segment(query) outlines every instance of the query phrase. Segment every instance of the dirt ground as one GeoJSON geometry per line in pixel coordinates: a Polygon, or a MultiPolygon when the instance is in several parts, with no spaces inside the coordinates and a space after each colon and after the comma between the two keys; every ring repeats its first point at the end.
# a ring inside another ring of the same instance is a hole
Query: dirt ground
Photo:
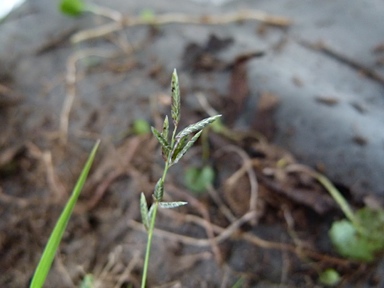
{"type": "MultiPolygon", "coordinates": [[[[20,60],[10,54],[9,62],[0,67],[0,287],[27,287],[44,246],[95,141],[101,138],[101,146],[92,170],[69,224],[45,287],[78,287],[85,275],[90,274],[95,277],[95,287],[139,287],[147,234],[140,223],[139,198],[142,191],[150,201],[153,188],[163,169],[161,153],[153,135],[134,133],[133,122],[141,118],[159,129],[164,115],[170,112],[170,82],[172,67],[178,67],[182,98],[182,127],[207,116],[214,110],[223,115],[225,130],[215,131],[211,128],[178,165],[172,168],[165,184],[166,200],[188,201],[187,206],[173,210],[161,210],[157,221],[149,273],[149,287],[232,287],[237,283],[242,287],[323,287],[318,280],[320,273],[329,267],[335,269],[343,276],[338,287],[384,287],[382,259],[368,265],[340,258],[333,250],[328,237],[328,231],[333,221],[343,217],[340,210],[324,188],[307,172],[314,168],[323,173],[322,167],[309,167],[297,161],[291,153],[271,143],[276,129],[273,118],[277,104],[275,94],[263,93],[257,104],[257,112],[252,124],[247,127],[238,124],[246,114],[251,84],[248,75],[247,62],[264,57],[265,52],[254,49],[220,58],[220,52],[227,50],[235,41],[211,30],[204,41],[193,41],[192,35],[202,30],[201,26],[163,28],[162,24],[128,27],[72,45],[69,39],[88,29],[104,27],[110,23],[91,15],[84,19],[68,19],[40,5],[30,3],[11,19],[27,19],[37,6],[49,20],[57,17],[60,29],[53,34],[45,31],[20,60]],[[206,165],[214,168],[216,180],[202,193],[192,193],[185,185],[184,177],[188,167],[202,167],[206,165]],[[166,54],[168,40],[182,52],[164,59],[159,55],[166,54]],[[176,35],[185,36],[181,43],[176,35]]],[[[258,22],[254,34],[261,37],[270,30],[285,31],[291,25],[290,21],[271,19],[258,22]]],[[[348,185],[337,186],[354,207],[361,207],[363,203],[355,200],[348,185]]]]}

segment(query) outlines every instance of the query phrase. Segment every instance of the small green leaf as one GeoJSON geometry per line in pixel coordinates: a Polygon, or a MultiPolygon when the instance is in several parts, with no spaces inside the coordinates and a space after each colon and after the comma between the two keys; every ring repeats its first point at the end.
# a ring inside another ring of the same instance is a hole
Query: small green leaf
{"type": "Polygon", "coordinates": [[[212,185],[215,177],[214,169],[209,166],[202,167],[204,168],[191,167],[186,170],[185,177],[185,183],[188,189],[192,190],[193,192],[200,193],[205,192],[208,185],[212,185]]]}
{"type": "Polygon", "coordinates": [[[180,99],[180,91],[179,86],[178,77],[176,69],[175,68],[172,75],[171,88],[172,97],[171,112],[173,121],[175,126],[177,126],[179,122],[180,118],[180,113],[181,107],[180,109],[181,104],[180,99]]]}
{"type": "Polygon", "coordinates": [[[143,9],[140,13],[140,19],[148,23],[152,23],[155,19],[155,14],[153,10],[147,9],[143,9]]]}
{"type": "Polygon", "coordinates": [[[374,260],[375,255],[379,252],[384,250],[384,211],[380,210],[374,210],[366,207],[359,210],[355,213],[355,217],[364,229],[363,232],[357,230],[355,226],[348,220],[343,220],[334,222],[329,232],[330,239],[338,253],[345,257],[352,259],[369,262],[374,260]]]}
{"type": "Polygon", "coordinates": [[[245,278],[242,277],[238,279],[231,288],[239,288],[244,287],[245,278]]]}
{"type": "Polygon", "coordinates": [[[94,286],[94,278],[92,274],[87,274],[83,279],[80,285],[80,288],[93,288],[94,286]]]}
{"type": "Polygon", "coordinates": [[[358,233],[355,228],[350,221],[346,220],[342,220],[337,222],[334,222],[329,232],[330,238],[335,248],[339,254],[343,256],[348,258],[367,262],[372,261],[374,257],[373,253],[374,249],[364,236],[358,233]]]}
{"type": "Polygon", "coordinates": [[[148,231],[150,222],[150,220],[148,216],[148,207],[146,199],[144,193],[141,193],[140,202],[140,210],[142,219],[142,223],[143,223],[146,230],[148,231]]]}
{"type": "Polygon", "coordinates": [[[175,208],[189,204],[187,203],[189,202],[176,201],[174,202],[159,202],[159,206],[160,208],[169,209],[175,208]]]}
{"type": "Polygon", "coordinates": [[[142,119],[138,119],[133,122],[133,133],[137,135],[141,135],[150,133],[151,129],[149,124],[146,120],[142,119]]]}
{"type": "MultiPolygon", "coordinates": [[[[185,141],[181,141],[179,145],[181,147],[178,149],[176,149],[174,155],[172,155],[172,159],[173,157],[174,159],[171,164],[172,165],[176,164],[185,154],[192,146],[197,140],[200,136],[202,132],[203,131],[200,131],[194,135],[191,139],[191,140],[187,142],[185,141]],[[182,142],[186,142],[185,144],[182,142]]],[[[187,139],[186,137],[185,139],[187,139]]]]}
{"type": "Polygon", "coordinates": [[[158,130],[153,127],[151,127],[152,132],[153,134],[157,139],[161,145],[164,150],[168,151],[167,154],[171,149],[171,148],[168,142],[161,134],[158,130]]]}
{"type": "Polygon", "coordinates": [[[382,241],[384,246],[384,211],[379,209],[371,209],[367,207],[363,207],[365,208],[360,209],[356,212],[356,216],[358,220],[362,225],[364,227],[364,231],[367,231],[367,236],[381,243],[382,241]]]}
{"type": "Polygon", "coordinates": [[[201,130],[205,128],[208,125],[213,122],[217,119],[221,117],[221,115],[214,115],[216,116],[209,117],[202,120],[194,124],[189,125],[176,135],[176,139],[180,139],[186,136],[201,130]]]}
{"type": "Polygon", "coordinates": [[[82,14],[85,10],[86,5],[85,4],[83,1],[79,0],[62,0],[60,4],[60,9],[62,13],[71,16],[78,16],[82,14]]]}
{"type": "Polygon", "coordinates": [[[156,184],[155,186],[155,190],[153,195],[154,195],[155,200],[159,202],[162,201],[163,196],[164,192],[164,183],[161,178],[160,178],[156,184]]]}
{"type": "Polygon", "coordinates": [[[322,272],[319,277],[319,282],[324,285],[330,286],[334,286],[338,284],[340,282],[341,278],[338,272],[334,269],[329,268],[322,272]]]}

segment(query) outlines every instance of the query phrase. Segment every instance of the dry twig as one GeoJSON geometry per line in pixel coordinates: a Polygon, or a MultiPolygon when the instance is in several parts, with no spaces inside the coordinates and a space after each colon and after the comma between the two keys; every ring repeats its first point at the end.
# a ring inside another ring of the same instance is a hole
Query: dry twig
{"type": "Polygon", "coordinates": [[[30,154],[34,157],[42,161],[44,164],[46,172],[47,181],[51,191],[54,192],[56,202],[64,199],[67,195],[66,189],[62,182],[58,178],[53,165],[52,159],[52,155],[51,151],[41,151],[40,148],[31,142],[27,142],[26,146],[30,154]]]}
{"type": "Polygon", "coordinates": [[[172,191],[172,193],[180,195],[180,198],[184,199],[193,207],[197,209],[205,220],[203,227],[206,231],[208,237],[208,241],[211,243],[211,247],[217,263],[221,264],[223,263],[223,259],[217,242],[213,240],[215,236],[210,219],[209,212],[206,206],[202,204],[199,200],[192,196],[188,192],[177,187],[171,184],[168,184],[168,191],[172,191]]]}
{"type": "Polygon", "coordinates": [[[82,31],[75,34],[71,39],[73,43],[77,43],[88,40],[104,36],[120,30],[125,27],[130,27],[146,25],[184,24],[216,25],[220,25],[237,22],[250,21],[259,21],[271,25],[286,27],[292,24],[291,20],[287,18],[268,14],[262,11],[254,10],[245,10],[241,11],[219,15],[209,15],[197,16],[173,13],[158,15],[149,21],[141,17],[127,16],[118,21],[106,24],[102,26],[82,31]]]}
{"type": "Polygon", "coordinates": [[[71,111],[76,94],[76,90],[77,72],[76,66],[77,62],[85,58],[92,56],[103,57],[107,58],[113,56],[113,54],[107,51],[103,51],[95,49],[85,49],[76,52],[69,57],[67,61],[66,83],[67,89],[66,88],[67,93],[64,102],[60,117],[60,139],[64,145],[66,144],[68,135],[69,117],[70,111],[71,111]]]}
{"type": "Polygon", "coordinates": [[[216,204],[219,209],[227,219],[230,223],[234,222],[236,219],[229,207],[226,205],[225,204],[220,197],[217,192],[212,185],[208,185],[207,188],[207,190],[212,199],[216,204]]]}
{"type": "MultiPolygon", "coordinates": [[[[211,241],[213,240],[218,244],[223,242],[237,232],[240,226],[249,221],[255,216],[255,212],[252,211],[247,213],[242,217],[234,222],[226,228],[221,230],[219,235],[211,239],[200,239],[182,235],[170,232],[155,228],[154,232],[158,236],[171,239],[187,244],[199,247],[204,247],[212,245],[211,241]]],[[[143,226],[142,223],[137,222],[133,220],[129,220],[128,225],[132,228],[138,230],[143,230],[143,226]]],[[[215,226],[211,223],[212,227],[215,226]]],[[[207,224],[205,222],[204,226],[207,224]]]]}
{"type": "MultiPolygon", "coordinates": [[[[214,240],[218,243],[220,243],[231,237],[238,239],[244,240],[259,247],[266,249],[273,249],[290,252],[295,254],[299,257],[308,257],[331,264],[346,267],[348,267],[355,262],[348,260],[342,259],[330,256],[306,249],[298,249],[294,246],[290,244],[268,241],[248,232],[243,232],[239,233],[238,228],[245,223],[251,220],[255,212],[249,212],[227,228],[223,228],[217,225],[210,223],[209,224],[215,232],[220,233],[214,240]]],[[[189,245],[200,247],[205,247],[210,245],[209,239],[194,238],[177,234],[159,229],[155,229],[155,234],[159,236],[183,243],[189,245]]],[[[174,214],[174,218],[178,217],[186,222],[194,223],[200,226],[204,227],[207,225],[206,220],[194,215],[187,215],[169,210],[165,214],[174,214]]],[[[129,220],[128,226],[136,230],[143,231],[143,224],[133,220],[129,220]]]]}
{"type": "MultiPolygon", "coordinates": [[[[225,151],[229,151],[237,153],[241,157],[243,161],[243,166],[228,179],[228,182],[234,183],[238,181],[238,180],[246,171],[248,175],[250,183],[251,188],[250,189],[250,194],[251,194],[249,202],[250,204],[249,211],[256,211],[257,207],[258,189],[258,184],[255,172],[254,172],[251,159],[245,151],[238,147],[233,145],[229,145],[220,150],[225,151]]],[[[255,224],[256,219],[255,218],[252,224],[255,224]]]]}
{"type": "Polygon", "coordinates": [[[1,186],[0,189],[0,203],[11,204],[15,204],[21,208],[24,208],[28,206],[29,202],[28,200],[21,198],[9,195],[5,193],[4,192],[1,186]]]}

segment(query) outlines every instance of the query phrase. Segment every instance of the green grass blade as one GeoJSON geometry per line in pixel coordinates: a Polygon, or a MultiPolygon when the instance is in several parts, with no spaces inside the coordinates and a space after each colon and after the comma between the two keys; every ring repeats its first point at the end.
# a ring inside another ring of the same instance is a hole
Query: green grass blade
{"type": "Polygon", "coordinates": [[[74,188],[71,196],[68,201],[55,226],[51,234],[32,279],[30,287],[33,288],[42,288],[45,281],[48,273],[50,269],[55,256],[56,252],[61,240],[72,212],[82,189],[87,177],[91,167],[97,151],[100,141],[97,141],[93,148],[91,153],[88,159],[74,188]]]}

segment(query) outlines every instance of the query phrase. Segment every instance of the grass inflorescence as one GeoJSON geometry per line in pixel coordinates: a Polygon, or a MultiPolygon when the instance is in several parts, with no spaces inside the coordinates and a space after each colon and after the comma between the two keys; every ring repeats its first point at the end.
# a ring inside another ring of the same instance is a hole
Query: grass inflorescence
{"type": "Polygon", "coordinates": [[[221,116],[221,114],[206,118],[196,123],[190,125],[178,132],[178,128],[181,117],[181,108],[180,91],[178,77],[176,70],[172,73],[171,90],[172,95],[171,110],[171,114],[173,125],[173,132],[169,138],[169,121],[168,116],[165,116],[161,132],[152,126],[151,131],[158,141],[161,147],[163,158],[165,162],[162,176],[157,182],[154,189],[153,198],[154,202],[149,209],[145,196],[142,192],[140,202],[140,209],[143,223],[148,233],[147,240],[147,245],[143,270],[141,287],[144,288],[146,284],[151,246],[158,207],[163,208],[176,208],[187,204],[187,202],[180,201],[164,202],[163,200],[165,179],[168,172],[169,168],[177,163],[200,137],[203,129],[221,116]]]}

